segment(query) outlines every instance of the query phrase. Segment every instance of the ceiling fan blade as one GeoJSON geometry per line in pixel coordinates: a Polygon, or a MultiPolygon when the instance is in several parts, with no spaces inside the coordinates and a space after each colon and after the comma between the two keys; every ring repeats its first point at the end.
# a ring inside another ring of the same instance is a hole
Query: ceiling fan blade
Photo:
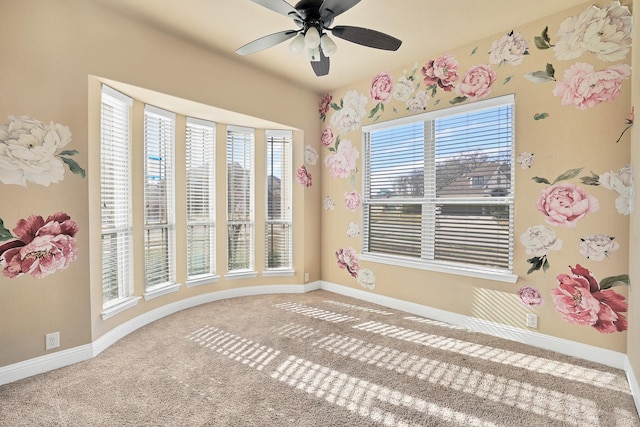
{"type": "Polygon", "coordinates": [[[361,1],[359,0],[324,0],[320,8],[320,14],[323,21],[327,21],[340,14],[348,10],[361,1]]]}
{"type": "Polygon", "coordinates": [[[349,26],[336,26],[330,30],[334,36],[358,44],[373,48],[387,50],[397,50],[403,41],[389,35],[373,30],[365,28],[349,26]]]}
{"type": "Polygon", "coordinates": [[[264,7],[288,17],[299,17],[298,13],[294,7],[284,0],[253,0],[254,2],[263,6],[264,7]]]}
{"type": "Polygon", "coordinates": [[[330,63],[330,59],[320,52],[320,56],[321,60],[316,62],[312,61],[310,63],[317,77],[324,76],[329,73],[330,63]]]}
{"type": "Polygon", "coordinates": [[[251,42],[237,49],[236,52],[241,55],[247,55],[269,48],[285,41],[295,36],[299,31],[297,30],[287,30],[281,32],[275,33],[262,37],[251,42]]]}

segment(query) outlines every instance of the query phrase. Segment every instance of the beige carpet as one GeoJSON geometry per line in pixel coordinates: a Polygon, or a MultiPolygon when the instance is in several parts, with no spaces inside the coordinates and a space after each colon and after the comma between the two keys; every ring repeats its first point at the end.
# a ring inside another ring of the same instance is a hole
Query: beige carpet
{"type": "Polygon", "coordinates": [[[132,333],[91,360],[0,387],[0,426],[437,426],[640,426],[640,422],[623,372],[611,368],[454,327],[324,291],[317,291],[301,295],[275,295],[239,298],[211,303],[169,316],[132,333]]]}

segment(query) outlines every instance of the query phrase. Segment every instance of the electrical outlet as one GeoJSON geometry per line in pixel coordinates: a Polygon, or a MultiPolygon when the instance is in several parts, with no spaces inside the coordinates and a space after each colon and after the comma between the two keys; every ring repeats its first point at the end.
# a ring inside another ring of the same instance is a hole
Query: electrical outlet
{"type": "Polygon", "coordinates": [[[60,347],[60,333],[59,331],[51,333],[45,335],[45,350],[49,350],[60,347]]]}
{"type": "Polygon", "coordinates": [[[304,274],[304,281],[307,282],[309,281],[309,274],[310,273],[306,272],[304,274]]]}
{"type": "Polygon", "coordinates": [[[526,315],[526,326],[527,326],[531,328],[537,328],[538,321],[538,317],[536,314],[532,314],[530,313],[526,315]]]}

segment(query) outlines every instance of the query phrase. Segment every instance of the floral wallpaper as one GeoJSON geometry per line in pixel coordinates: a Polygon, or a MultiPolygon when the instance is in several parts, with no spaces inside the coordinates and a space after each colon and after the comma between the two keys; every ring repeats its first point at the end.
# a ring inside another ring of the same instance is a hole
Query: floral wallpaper
{"type": "MultiPolygon", "coordinates": [[[[74,174],[85,177],[85,170],[72,158],[79,152],[66,148],[72,139],[72,134],[68,126],[52,122],[47,124],[28,116],[9,115],[7,124],[0,124],[0,183],[7,185],[18,185],[24,187],[27,193],[29,183],[45,186],[61,183],[64,179],[65,165],[74,174]]],[[[15,278],[27,274],[38,280],[60,270],[64,270],[77,258],[78,252],[75,236],[78,231],[77,225],[65,212],[59,212],[45,218],[34,214],[25,219],[20,219],[12,232],[5,227],[2,219],[0,219],[0,268],[4,277],[15,278]]]]}
{"type": "Polygon", "coordinates": [[[38,215],[32,215],[25,219],[20,219],[13,230],[14,236],[6,230],[0,219],[0,237],[7,242],[0,245],[0,264],[4,277],[15,278],[28,274],[37,279],[47,276],[58,270],[64,270],[77,258],[78,250],[75,238],[78,228],[75,222],[66,214],[61,211],[45,218],[38,215]]]}
{"type": "MultiPolygon", "coordinates": [[[[603,104],[615,103],[622,91],[629,91],[632,18],[629,8],[613,0],[605,7],[589,6],[573,16],[564,17],[559,24],[530,34],[514,29],[485,45],[472,48],[465,59],[458,54],[446,53],[417,63],[398,74],[382,71],[374,72],[367,92],[346,88],[342,97],[326,93],[320,101],[318,111],[323,128],[320,139],[324,167],[331,182],[346,180],[343,185],[329,185],[323,200],[324,213],[331,219],[334,211],[361,215],[361,198],[359,185],[360,141],[354,142],[363,125],[426,111],[432,108],[474,101],[489,97],[500,88],[499,93],[510,92],[509,87],[518,79],[525,81],[527,92],[547,93],[556,105],[583,114],[603,104]]],[[[630,285],[628,275],[624,272],[597,280],[599,266],[616,255],[621,247],[614,234],[607,230],[607,221],[601,221],[596,229],[582,226],[585,220],[599,213],[627,216],[633,211],[634,173],[630,165],[611,165],[611,170],[595,173],[589,164],[557,171],[551,178],[534,175],[536,169],[549,170],[549,154],[520,151],[515,158],[520,167],[517,178],[535,198],[517,201],[538,214],[539,222],[525,225],[515,239],[528,257],[514,261],[522,264],[531,285],[515,286],[513,290],[522,304],[531,309],[541,305],[549,298],[557,315],[571,325],[589,326],[601,333],[623,332],[628,328],[623,314],[627,309],[626,298],[613,287],[630,285]],[[554,257],[575,253],[574,267],[554,264],[554,257]],[[604,205],[605,196],[597,188],[615,193],[615,206],[604,205]],[[580,239],[573,239],[574,232],[584,230],[580,239]]],[[[337,267],[347,273],[365,289],[375,290],[375,273],[370,269],[361,268],[357,249],[361,220],[357,215],[349,217],[343,244],[334,251],[337,267]]],[[[628,151],[627,131],[633,126],[634,111],[632,106],[630,116],[620,119],[619,138],[596,143],[610,145],[610,149],[628,151]]],[[[549,114],[550,108],[541,108],[527,119],[534,123],[562,120],[562,114],[549,114]]]]}
{"type": "Polygon", "coordinates": [[[45,186],[60,182],[64,179],[65,163],[73,173],[85,178],[85,172],[72,157],[78,153],[77,151],[64,149],[72,139],[72,134],[67,126],[51,122],[47,125],[28,116],[22,116],[10,115],[8,124],[0,125],[0,182],[4,184],[12,184],[26,186],[28,182],[45,186]]]}

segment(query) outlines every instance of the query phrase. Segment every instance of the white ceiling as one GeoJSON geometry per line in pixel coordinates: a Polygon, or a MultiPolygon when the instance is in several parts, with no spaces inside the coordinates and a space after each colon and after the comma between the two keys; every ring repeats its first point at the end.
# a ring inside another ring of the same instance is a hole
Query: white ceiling
{"type": "Polygon", "coordinates": [[[287,42],[248,56],[240,56],[234,52],[237,48],[262,36],[290,29],[297,29],[292,20],[249,0],[93,0],[134,19],[195,43],[212,51],[296,83],[319,93],[328,92],[359,80],[369,78],[371,73],[400,68],[480,39],[515,29],[520,25],[554,14],[579,4],[586,4],[585,0],[394,0],[363,0],[351,9],[336,17],[333,25],[347,25],[365,27],[386,33],[402,40],[402,46],[395,52],[368,48],[333,37],[339,49],[332,58],[329,76],[317,77],[306,60],[289,52],[287,42]]]}

